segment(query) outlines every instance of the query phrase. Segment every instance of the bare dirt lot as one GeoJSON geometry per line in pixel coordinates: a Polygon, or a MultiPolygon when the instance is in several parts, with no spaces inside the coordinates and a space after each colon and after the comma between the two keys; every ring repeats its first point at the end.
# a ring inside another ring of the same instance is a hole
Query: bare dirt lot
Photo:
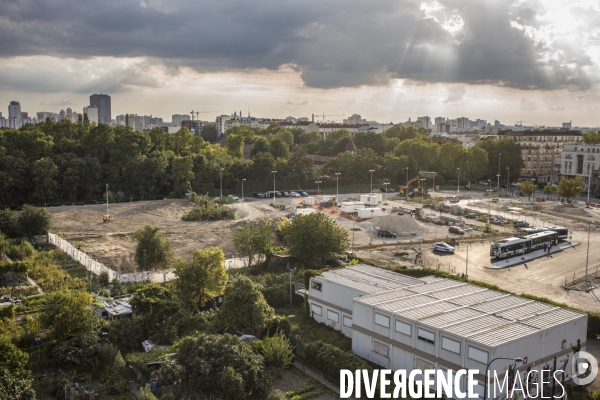
{"type": "Polygon", "coordinates": [[[52,232],[62,232],[64,238],[76,245],[99,261],[121,273],[132,272],[137,270],[134,260],[135,242],[133,235],[134,231],[146,224],[158,225],[163,235],[171,244],[176,256],[188,259],[196,248],[220,247],[228,258],[236,255],[231,239],[231,231],[240,221],[185,222],[181,220],[182,216],[190,210],[192,204],[187,200],[176,200],[168,199],[163,201],[150,201],[114,204],[109,205],[112,222],[103,223],[102,218],[106,211],[106,205],[92,205],[48,208],[53,216],[52,232]]]}

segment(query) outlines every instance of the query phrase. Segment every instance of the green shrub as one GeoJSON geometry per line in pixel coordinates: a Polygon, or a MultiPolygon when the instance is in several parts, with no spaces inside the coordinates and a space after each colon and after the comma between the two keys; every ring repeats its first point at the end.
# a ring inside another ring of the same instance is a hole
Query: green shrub
{"type": "Polygon", "coordinates": [[[272,337],[263,340],[262,345],[262,352],[264,356],[265,363],[277,368],[284,368],[291,364],[293,359],[293,351],[288,339],[281,331],[280,333],[272,337]]]}
{"type": "Polygon", "coordinates": [[[207,206],[199,205],[195,205],[188,213],[182,216],[182,221],[195,221],[203,220],[205,221],[212,220],[235,219],[235,213],[233,209],[226,207],[218,205],[207,206]]]}
{"type": "Polygon", "coordinates": [[[14,258],[21,260],[32,256],[35,252],[34,247],[27,240],[23,239],[20,242],[12,246],[9,255],[14,258]]]}
{"type": "Polygon", "coordinates": [[[289,397],[292,397],[315,390],[317,386],[313,384],[309,384],[311,385],[304,386],[294,390],[286,392],[285,395],[289,397]]]}

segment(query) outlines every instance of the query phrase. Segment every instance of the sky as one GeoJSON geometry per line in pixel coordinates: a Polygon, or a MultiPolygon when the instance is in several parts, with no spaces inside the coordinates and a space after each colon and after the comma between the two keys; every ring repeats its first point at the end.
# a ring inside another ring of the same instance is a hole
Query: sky
{"type": "Polygon", "coordinates": [[[80,113],[93,92],[111,94],[113,115],[127,113],[159,116],[169,122],[171,115],[199,111],[202,120],[213,120],[216,115],[240,112],[259,117],[283,118],[290,116],[340,121],[356,113],[369,120],[398,123],[421,116],[499,120],[506,125],[516,124],[557,126],[571,120],[574,126],[600,126],[600,0],[450,0],[428,1],[398,0],[220,0],[216,1],[196,0],[0,0],[0,111],[7,117],[9,101],[20,101],[23,112],[56,111],[70,107],[80,113]]]}

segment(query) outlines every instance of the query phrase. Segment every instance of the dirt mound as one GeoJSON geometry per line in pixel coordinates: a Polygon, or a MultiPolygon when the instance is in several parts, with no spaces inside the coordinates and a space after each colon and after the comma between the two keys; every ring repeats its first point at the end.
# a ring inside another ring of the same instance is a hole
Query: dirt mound
{"type": "Polygon", "coordinates": [[[411,216],[392,214],[369,220],[370,224],[373,228],[373,231],[376,232],[376,229],[387,230],[395,233],[400,236],[409,236],[415,234],[420,234],[424,232],[422,228],[411,216]]]}
{"type": "Polygon", "coordinates": [[[557,206],[551,209],[551,211],[564,214],[576,216],[588,216],[589,214],[587,211],[581,208],[571,205],[566,204],[568,205],[563,205],[557,206]]]}

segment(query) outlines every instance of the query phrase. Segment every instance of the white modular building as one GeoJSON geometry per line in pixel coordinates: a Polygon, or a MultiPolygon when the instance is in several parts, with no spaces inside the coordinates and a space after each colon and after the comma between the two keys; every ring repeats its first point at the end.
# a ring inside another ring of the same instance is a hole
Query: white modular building
{"type": "Polygon", "coordinates": [[[312,316],[316,321],[324,323],[343,333],[348,337],[352,337],[352,316],[353,300],[358,297],[417,284],[423,284],[425,281],[367,265],[361,264],[346,268],[325,272],[320,276],[312,278],[308,294],[308,301],[312,316]]]}
{"type": "Polygon", "coordinates": [[[382,214],[382,209],[377,207],[372,207],[374,208],[358,209],[354,211],[357,213],[357,217],[362,218],[369,218],[380,217],[382,214]]]}
{"type": "MultiPolygon", "coordinates": [[[[490,373],[502,374],[513,367],[523,383],[528,372],[533,371],[529,381],[530,394],[538,387],[532,383],[541,381],[540,371],[552,369],[556,361],[556,369],[565,371],[560,377],[566,381],[570,380],[573,346],[580,346],[584,351],[587,331],[587,315],[566,309],[450,279],[427,277],[418,279],[377,268],[359,265],[353,267],[332,271],[311,279],[308,298],[315,321],[328,323],[348,336],[351,332],[354,353],[384,368],[393,370],[434,369],[445,371],[456,371],[460,369],[478,369],[476,393],[483,397],[486,367],[491,360],[490,373]],[[517,363],[497,357],[524,360],[517,363]],[[354,296],[352,306],[348,305],[350,296],[354,296]],[[342,319],[335,321],[337,313],[342,319]]],[[[466,390],[466,380],[462,380],[461,390],[466,390]]],[[[543,381],[549,381],[547,374],[543,381]]]]}

